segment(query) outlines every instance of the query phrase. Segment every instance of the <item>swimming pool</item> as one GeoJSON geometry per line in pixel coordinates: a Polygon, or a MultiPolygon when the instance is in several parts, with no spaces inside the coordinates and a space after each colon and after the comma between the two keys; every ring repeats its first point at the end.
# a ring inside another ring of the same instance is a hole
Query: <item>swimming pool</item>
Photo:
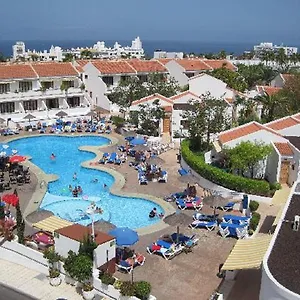
{"type": "Polygon", "coordinates": [[[48,184],[48,192],[45,196],[41,204],[40,208],[52,211],[55,215],[67,220],[84,225],[91,224],[91,217],[84,213],[93,200],[97,205],[103,209],[103,214],[95,214],[95,221],[102,220],[109,221],[119,227],[128,227],[134,229],[154,224],[160,220],[157,219],[153,220],[148,217],[149,212],[155,205],[159,212],[163,212],[162,208],[158,205],[148,200],[139,198],[115,196],[102,186],[106,184],[108,188],[112,186],[115,178],[108,173],[99,170],[84,168],[79,165],[84,161],[89,160],[95,157],[94,153],[79,150],[79,146],[101,146],[109,144],[110,140],[100,136],[46,136],[23,138],[9,142],[10,147],[18,150],[19,154],[33,157],[31,161],[46,173],[59,175],[59,179],[48,184]],[[69,185],[76,186],[80,185],[83,191],[83,196],[77,198],[73,198],[71,193],[68,189],[69,185]],[[50,157],[53,152],[56,157],[53,161],[50,157]],[[77,177],[75,181],[73,175],[76,171],[77,177]],[[94,182],[96,178],[98,182],[94,182]]]}

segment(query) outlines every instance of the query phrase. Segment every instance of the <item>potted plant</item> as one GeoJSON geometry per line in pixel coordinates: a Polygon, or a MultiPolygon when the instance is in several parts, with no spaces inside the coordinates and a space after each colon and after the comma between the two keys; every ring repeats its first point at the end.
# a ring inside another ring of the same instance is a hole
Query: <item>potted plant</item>
{"type": "Polygon", "coordinates": [[[101,280],[102,284],[107,285],[107,286],[110,285],[114,285],[114,284],[116,280],[112,275],[107,272],[100,272],[99,275],[99,279],[101,280]]]}
{"type": "Polygon", "coordinates": [[[130,281],[124,281],[121,286],[120,288],[120,292],[122,296],[130,296],[130,297],[135,295],[135,287],[134,283],[133,283],[130,281]]]}
{"type": "Polygon", "coordinates": [[[65,278],[65,282],[68,284],[70,284],[75,286],[76,282],[76,280],[72,278],[73,277],[69,274],[72,274],[72,270],[74,263],[74,261],[76,257],[76,253],[70,250],[68,253],[68,257],[65,259],[64,264],[64,269],[66,273],[65,278]]]}
{"type": "Polygon", "coordinates": [[[94,291],[92,286],[90,282],[90,280],[92,276],[92,268],[93,262],[90,257],[86,256],[87,255],[78,254],[74,259],[72,267],[69,274],[80,283],[83,283],[83,298],[87,300],[90,300],[94,298],[94,291]]]}
{"type": "Polygon", "coordinates": [[[49,279],[50,285],[54,286],[58,286],[60,285],[62,281],[61,279],[59,270],[55,268],[50,268],[49,271],[49,279]]]}
{"type": "Polygon", "coordinates": [[[151,284],[148,282],[144,281],[140,281],[135,283],[135,296],[143,300],[144,300],[148,299],[151,291],[151,284]]]}
{"type": "Polygon", "coordinates": [[[49,268],[49,281],[52,286],[56,286],[60,285],[61,281],[60,274],[57,263],[59,262],[60,258],[59,254],[55,252],[54,248],[52,247],[45,250],[44,253],[43,257],[48,260],[49,268]]]}

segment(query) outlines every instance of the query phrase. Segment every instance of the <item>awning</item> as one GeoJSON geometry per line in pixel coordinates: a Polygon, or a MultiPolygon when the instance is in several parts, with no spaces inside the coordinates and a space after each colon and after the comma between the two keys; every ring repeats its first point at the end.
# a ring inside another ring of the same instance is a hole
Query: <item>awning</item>
{"type": "Polygon", "coordinates": [[[49,217],[36,223],[32,224],[33,227],[38,228],[42,230],[47,231],[52,233],[56,230],[72,225],[73,223],[70,222],[59,218],[55,216],[51,216],[49,217]]]}
{"type": "Polygon", "coordinates": [[[214,140],[213,145],[217,153],[221,152],[222,150],[221,145],[220,147],[219,141],[215,141],[214,140]]]}
{"type": "Polygon", "coordinates": [[[243,240],[238,240],[236,244],[229,255],[227,259],[222,267],[222,270],[233,270],[248,269],[259,268],[270,243],[272,236],[267,234],[266,236],[254,238],[250,238],[243,240]]]}

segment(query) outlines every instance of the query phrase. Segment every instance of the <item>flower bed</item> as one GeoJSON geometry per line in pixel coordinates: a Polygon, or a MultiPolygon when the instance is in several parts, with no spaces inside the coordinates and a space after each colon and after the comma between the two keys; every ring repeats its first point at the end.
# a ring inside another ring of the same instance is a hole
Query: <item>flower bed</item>
{"type": "Polygon", "coordinates": [[[189,140],[184,140],[181,145],[181,154],[187,164],[196,172],[205,179],[229,189],[241,192],[263,196],[269,196],[270,192],[270,186],[267,181],[261,180],[251,179],[228,173],[216,167],[206,164],[203,156],[199,156],[192,152],[189,147],[189,140]]]}

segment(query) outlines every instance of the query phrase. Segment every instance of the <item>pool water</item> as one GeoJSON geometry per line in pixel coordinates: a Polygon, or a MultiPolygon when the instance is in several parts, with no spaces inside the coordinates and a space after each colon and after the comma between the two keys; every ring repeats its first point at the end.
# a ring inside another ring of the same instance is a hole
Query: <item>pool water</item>
{"type": "Polygon", "coordinates": [[[101,146],[109,144],[110,140],[100,136],[76,136],[72,137],[71,136],[41,136],[19,139],[9,143],[10,148],[18,150],[18,154],[32,157],[31,161],[46,173],[59,175],[59,179],[48,184],[48,191],[43,200],[40,208],[50,210],[56,215],[72,222],[87,225],[91,223],[91,217],[84,212],[93,200],[103,210],[103,214],[95,214],[94,221],[103,220],[109,221],[119,227],[128,227],[134,229],[150,225],[159,221],[157,220],[149,219],[148,215],[153,207],[157,207],[159,213],[163,212],[162,208],[158,205],[148,200],[139,198],[115,196],[109,193],[109,188],[114,184],[114,177],[108,173],[98,170],[81,167],[80,164],[95,157],[94,153],[79,150],[79,146],[101,146]],[[73,198],[68,186],[80,186],[84,192],[77,198],[73,198]],[[51,159],[51,153],[55,153],[56,159],[51,159]],[[78,176],[74,181],[73,177],[74,173],[78,176]],[[108,188],[104,188],[105,183],[108,188]]]}

